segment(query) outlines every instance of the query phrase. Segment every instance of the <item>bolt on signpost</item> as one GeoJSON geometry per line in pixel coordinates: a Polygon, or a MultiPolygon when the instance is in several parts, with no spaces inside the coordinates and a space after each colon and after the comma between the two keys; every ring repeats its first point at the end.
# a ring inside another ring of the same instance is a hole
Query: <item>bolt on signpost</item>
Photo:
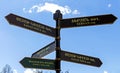
{"type": "Polygon", "coordinates": [[[61,69],[61,60],[62,60],[75,63],[88,65],[91,66],[100,67],[102,64],[101,60],[99,58],[83,55],[69,52],[61,50],[60,43],[60,30],[64,28],[76,27],[87,26],[99,25],[108,24],[113,24],[113,22],[118,18],[111,14],[103,15],[94,16],[84,17],[72,18],[66,19],[62,19],[62,14],[59,9],[54,13],[53,18],[56,22],[56,28],[51,27],[34,21],[22,17],[14,14],[10,14],[5,17],[9,23],[14,25],[17,26],[24,28],[40,33],[47,35],[56,39],[52,42],[36,52],[32,54],[31,58],[27,57],[25,57],[19,62],[21,63],[23,67],[27,68],[44,69],[52,70],[56,70],[56,73],[60,73],[61,69]],[[56,52],[56,59],[54,60],[46,59],[42,59],[42,57],[43,57],[50,53],[54,51],[55,50],[56,52]]]}

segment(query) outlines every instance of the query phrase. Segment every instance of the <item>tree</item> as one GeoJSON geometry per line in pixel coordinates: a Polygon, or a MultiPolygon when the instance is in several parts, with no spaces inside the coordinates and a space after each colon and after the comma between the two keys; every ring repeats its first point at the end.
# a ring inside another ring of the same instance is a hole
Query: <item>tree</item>
{"type": "Polygon", "coordinates": [[[4,66],[1,73],[13,73],[12,68],[11,69],[10,65],[6,64],[5,67],[4,66]]]}

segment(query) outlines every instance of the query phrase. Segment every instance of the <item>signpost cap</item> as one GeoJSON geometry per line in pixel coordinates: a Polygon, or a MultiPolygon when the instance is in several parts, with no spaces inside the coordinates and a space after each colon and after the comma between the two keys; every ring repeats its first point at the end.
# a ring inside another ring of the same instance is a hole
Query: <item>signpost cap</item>
{"type": "Polygon", "coordinates": [[[60,10],[56,10],[56,11],[53,16],[54,21],[55,20],[59,20],[62,19],[62,14],[60,10]]]}
{"type": "Polygon", "coordinates": [[[56,13],[60,13],[60,10],[56,10],[56,13]]]}

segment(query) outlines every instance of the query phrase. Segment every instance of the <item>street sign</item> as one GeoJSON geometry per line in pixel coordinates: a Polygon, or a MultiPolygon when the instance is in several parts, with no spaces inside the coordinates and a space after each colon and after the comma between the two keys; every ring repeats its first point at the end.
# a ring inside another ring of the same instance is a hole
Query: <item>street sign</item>
{"type": "Polygon", "coordinates": [[[53,28],[40,23],[27,19],[17,15],[13,14],[10,14],[5,17],[9,23],[17,26],[25,28],[30,30],[44,34],[50,36],[55,37],[56,33],[55,29],[53,28]]]}
{"type": "Polygon", "coordinates": [[[41,59],[33,58],[25,57],[25,58],[20,61],[20,62],[22,65],[23,66],[26,68],[31,68],[44,69],[55,70],[55,61],[53,60],[45,59],[41,59]]]}
{"type": "Polygon", "coordinates": [[[54,51],[55,51],[56,44],[55,41],[51,43],[41,49],[36,52],[32,54],[32,58],[39,58],[44,57],[44,56],[49,54],[54,51]]]}
{"type": "Polygon", "coordinates": [[[116,17],[115,16],[111,14],[106,14],[108,15],[100,15],[96,16],[82,17],[74,18],[64,19],[60,20],[60,24],[61,28],[65,28],[74,27],[87,26],[100,25],[107,24],[111,24],[118,18],[116,17]]]}
{"type": "Polygon", "coordinates": [[[79,54],[71,53],[72,52],[61,51],[61,60],[72,62],[77,63],[88,65],[93,66],[99,67],[103,64],[102,63],[99,58],[91,57],[92,56],[87,56],[79,54]]]}

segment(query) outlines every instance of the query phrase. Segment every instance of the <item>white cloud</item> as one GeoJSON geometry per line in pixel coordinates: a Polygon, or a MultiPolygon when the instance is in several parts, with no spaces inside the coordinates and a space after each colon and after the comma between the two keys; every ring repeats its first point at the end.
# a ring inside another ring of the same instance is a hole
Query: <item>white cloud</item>
{"type": "Polygon", "coordinates": [[[50,3],[46,2],[46,3],[42,5],[42,4],[32,6],[29,10],[26,10],[26,8],[23,8],[23,11],[26,13],[31,13],[35,12],[39,13],[45,11],[52,12],[50,13],[55,13],[56,10],[60,10],[62,14],[71,14],[69,13],[75,14],[79,14],[79,11],[78,10],[74,10],[72,11],[69,6],[65,5],[67,6],[62,6],[52,3],[50,3]]]}
{"type": "Polygon", "coordinates": [[[16,69],[15,70],[14,68],[13,73],[18,73],[16,69]]]}
{"type": "Polygon", "coordinates": [[[109,73],[106,71],[104,71],[104,73],[109,73]]]}
{"type": "Polygon", "coordinates": [[[39,73],[37,72],[41,73],[43,71],[39,71],[38,69],[27,69],[23,72],[26,73],[39,73]]]}
{"type": "Polygon", "coordinates": [[[26,73],[34,73],[35,70],[33,69],[34,70],[30,69],[27,69],[23,72],[26,73]]]}
{"type": "Polygon", "coordinates": [[[81,13],[77,10],[75,10],[71,13],[74,14],[79,14],[81,13]]]}
{"type": "Polygon", "coordinates": [[[108,4],[109,9],[112,5],[113,4],[108,4]]]}

